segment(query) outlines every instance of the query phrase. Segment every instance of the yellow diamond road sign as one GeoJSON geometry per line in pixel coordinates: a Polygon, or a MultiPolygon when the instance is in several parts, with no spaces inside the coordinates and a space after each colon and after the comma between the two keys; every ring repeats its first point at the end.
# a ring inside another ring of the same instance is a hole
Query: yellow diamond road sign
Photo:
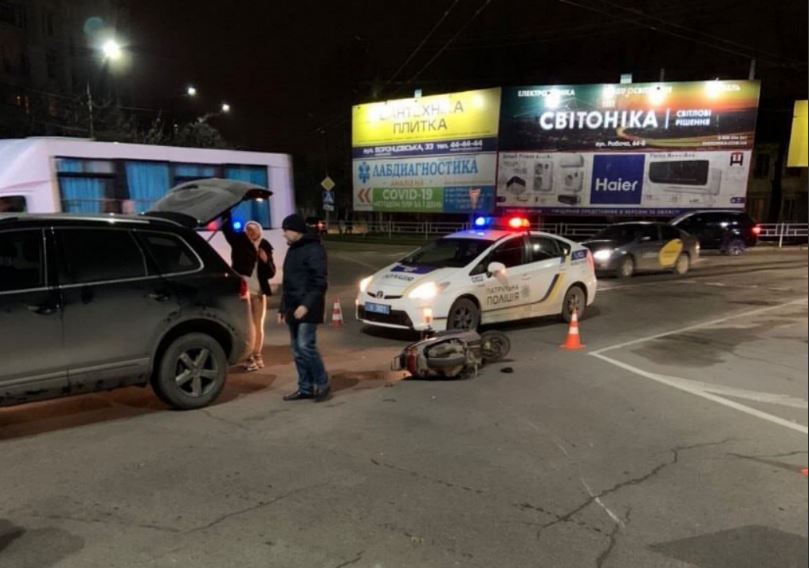
{"type": "Polygon", "coordinates": [[[330,191],[335,187],[335,183],[330,176],[326,176],[321,182],[321,185],[326,191],[330,191]]]}

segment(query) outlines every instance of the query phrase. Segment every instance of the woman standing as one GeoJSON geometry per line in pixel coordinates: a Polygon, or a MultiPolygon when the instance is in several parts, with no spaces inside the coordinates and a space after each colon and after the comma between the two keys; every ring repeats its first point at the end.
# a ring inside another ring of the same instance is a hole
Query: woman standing
{"type": "Polygon", "coordinates": [[[234,230],[230,217],[226,216],[223,221],[223,232],[231,248],[232,268],[245,279],[248,287],[252,329],[252,350],[245,365],[246,370],[252,372],[264,367],[262,352],[264,341],[264,328],[267,304],[265,299],[272,294],[269,280],[277,273],[273,259],[273,249],[269,242],[262,237],[262,227],[257,221],[249,221],[245,226],[244,232],[239,233],[234,230]]]}

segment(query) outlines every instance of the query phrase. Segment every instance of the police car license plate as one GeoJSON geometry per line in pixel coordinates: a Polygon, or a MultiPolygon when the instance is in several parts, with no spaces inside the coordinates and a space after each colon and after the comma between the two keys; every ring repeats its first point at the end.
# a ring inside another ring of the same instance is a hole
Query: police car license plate
{"type": "Polygon", "coordinates": [[[365,305],[365,311],[367,312],[385,315],[390,315],[390,306],[376,303],[366,302],[365,305]]]}

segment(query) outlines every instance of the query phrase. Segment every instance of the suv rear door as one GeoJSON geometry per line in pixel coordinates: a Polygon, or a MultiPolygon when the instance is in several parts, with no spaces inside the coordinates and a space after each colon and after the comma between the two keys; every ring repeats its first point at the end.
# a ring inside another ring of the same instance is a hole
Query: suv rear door
{"type": "Polygon", "coordinates": [[[54,390],[61,391],[67,386],[66,364],[62,330],[62,313],[57,291],[50,285],[46,251],[46,233],[40,228],[0,230],[0,404],[47,398],[54,390]]]}
{"type": "Polygon", "coordinates": [[[55,232],[59,253],[58,271],[64,306],[65,343],[68,353],[69,377],[72,393],[103,389],[109,383],[119,386],[146,382],[151,369],[152,350],[157,338],[177,314],[179,308],[174,292],[149,264],[132,231],[124,228],[86,227],[82,228],[57,228],[55,232]]]}

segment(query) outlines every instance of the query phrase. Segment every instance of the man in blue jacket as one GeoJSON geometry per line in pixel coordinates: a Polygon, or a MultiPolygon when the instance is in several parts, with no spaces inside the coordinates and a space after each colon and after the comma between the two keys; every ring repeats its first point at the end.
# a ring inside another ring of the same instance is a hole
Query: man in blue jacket
{"type": "Polygon", "coordinates": [[[290,330],[291,346],[298,375],[298,391],[283,397],[288,401],[306,399],[313,399],[317,402],[328,400],[330,396],[329,379],[316,344],[317,326],[325,321],[325,295],[327,288],[327,262],[325,250],[318,234],[309,230],[304,219],[300,215],[294,214],[283,220],[282,228],[289,247],[284,264],[280,317],[287,322],[290,330]]]}

